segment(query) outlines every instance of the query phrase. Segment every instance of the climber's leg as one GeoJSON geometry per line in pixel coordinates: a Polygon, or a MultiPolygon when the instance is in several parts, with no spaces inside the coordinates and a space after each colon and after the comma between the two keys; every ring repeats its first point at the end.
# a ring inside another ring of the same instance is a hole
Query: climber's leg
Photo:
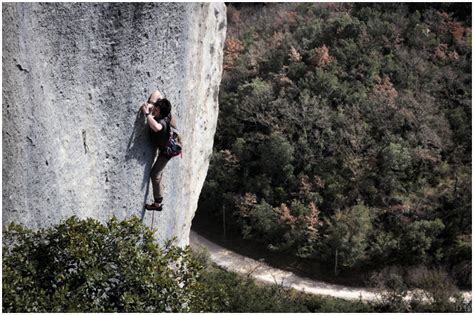
{"type": "MultiPolygon", "coordinates": [[[[170,159],[162,154],[160,154],[156,160],[152,168],[151,174],[151,178],[153,190],[153,194],[155,202],[153,205],[155,208],[162,208],[163,194],[162,177],[164,169],[169,160],[170,159]]],[[[159,210],[155,209],[153,210],[159,210]]]]}

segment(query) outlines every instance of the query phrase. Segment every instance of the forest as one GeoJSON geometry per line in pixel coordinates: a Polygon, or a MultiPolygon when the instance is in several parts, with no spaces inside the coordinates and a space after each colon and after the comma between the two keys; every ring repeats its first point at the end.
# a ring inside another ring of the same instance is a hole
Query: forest
{"type": "Polygon", "coordinates": [[[229,4],[227,37],[225,45],[224,71],[219,98],[219,117],[210,169],[200,198],[196,220],[206,219],[214,226],[224,226],[226,235],[259,243],[269,251],[332,267],[335,272],[370,271],[396,267],[406,274],[412,267],[446,272],[450,280],[460,288],[471,288],[471,248],[472,223],[471,206],[471,4],[329,3],[263,4],[229,4]]]}

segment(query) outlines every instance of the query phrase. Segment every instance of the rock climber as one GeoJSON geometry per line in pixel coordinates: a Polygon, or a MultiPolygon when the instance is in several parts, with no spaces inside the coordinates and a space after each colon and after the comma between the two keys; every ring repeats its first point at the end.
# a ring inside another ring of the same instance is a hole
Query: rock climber
{"type": "Polygon", "coordinates": [[[148,101],[141,106],[141,110],[146,117],[146,122],[150,128],[151,138],[153,143],[159,150],[158,156],[155,161],[152,168],[150,177],[152,182],[154,203],[145,205],[146,210],[162,211],[163,207],[163,194],[162,177],[164,169],[170,159],[164,152],[164,148],[169,138],[169,131],[170,125],[174,128],[176,128],[176,122],[174,118],[171,114],[171,104],[169,100],[163,97],[159,90],[157,90],[152,93],[148,99],[148,101]]]}

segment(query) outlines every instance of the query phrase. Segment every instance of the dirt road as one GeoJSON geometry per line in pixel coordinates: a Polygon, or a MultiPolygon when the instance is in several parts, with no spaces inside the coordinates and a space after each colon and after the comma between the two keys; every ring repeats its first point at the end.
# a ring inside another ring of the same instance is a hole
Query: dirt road
{"type": "MultiPolygon", "coordinates": [[[[219,266],[227,270],[243,274],[251,274],[256,280],[272,284],[280,284],[286,287],[290,287],[300,291],[313,294],[324,295],[350,300],[357,300],[361,299],[365,301],[375,300],[376,296],[374,292],[366,288],[359,288],[336,285],[297,276],[291,272],[278,269],[271,267],[264,263],[238,254],[228,250],[212,242],[191,230],[190,239],[190,243],[191,247],[196,249],[200,247],[206,248],[209,252],[211,261],[215,263],[219,266]]],[[[468,299],[472,299],[471,292],[463,292],[464,297],[468,299]]]]}
{"type": "Polygon", "coordinates": [[[339,285],[329,284],[322,282],[300,277],[290,272],[271,267],[264,263],[238,254],[228,250],[210,241],[193,231],[191,231],[190,238],[190,243],[192,248],[204,247],[208,249],[212,261],[227,270],[245,274],[251,273],[255,279],[266,283],[277,284],[281,284],[286,287],[290,287],[300,291],[314,294],[325,295],[351,300],[357,300],[362,297],[363,300],[374,300],[375,294],[369,290],[362,288],[351,288],[339,285]]]}

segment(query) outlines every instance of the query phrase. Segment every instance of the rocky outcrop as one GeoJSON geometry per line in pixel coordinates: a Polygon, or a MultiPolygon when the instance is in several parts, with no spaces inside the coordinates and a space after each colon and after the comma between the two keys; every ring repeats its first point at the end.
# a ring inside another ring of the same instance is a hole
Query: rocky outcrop
{"type": "Polygon", "coordinates": [[[218,112],[218,91],[222,69],[222,58],[226,27],[225,7],[223,3],[10,3],[3,5],[3,215],[3,225],[13,221],[37,228],[56,223],[72,215],[95,218],[104,221],[114,215],[122,219],[134,215],[144,216],[145,223],[151,224],[151,212],[143,213],[143,202],[152,200],[148,177],[155,153],[150,144],[148,128],[138,109],[154,89],[160,89],[171,102],[185,146],[183,157],[172,159],[164,173],[165,211],[155,214],[155,226],[159,240],[176,237],[180,246],[188,243],[191,222],[209,164],[218,112]]]}

